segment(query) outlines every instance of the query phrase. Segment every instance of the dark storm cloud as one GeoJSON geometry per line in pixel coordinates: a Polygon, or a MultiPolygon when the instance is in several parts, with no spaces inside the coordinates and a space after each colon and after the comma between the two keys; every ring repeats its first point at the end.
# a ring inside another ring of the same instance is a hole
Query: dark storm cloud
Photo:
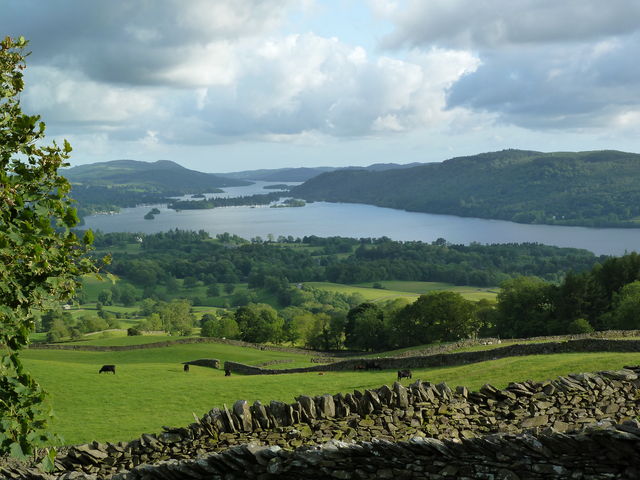
{"type": "Polygon", "coordinates": [[[3,32],[13,36],[23,35],[29,40],[33,53],[30,62],[38,65],[45,64],[80,70],[93,80],[132,84],[151,84],[168,83],[165,73],[199,48],[213,42],[224,42],[259,35],[272,29],[283,20],[288,7],[298,2],[294,0],[236,0],[232,1],[180,0],[110,0],[106,1],[62,0],[44,2],[37,0],[5,0],[0,21],[3,32]]]}
{"type": "Polygon", "coordinates": [[[464,48],[479,49],[499,47],[511,44],[539,44],[592,41],[611,36],[628,34],[638,30],[640,17],[640,3],[636,0],[517,0],[432,0],[428,1],[410,0],[390,17],[396,28],[384,41],[385,46],[422,46],[435,44],[451,48],[464,48]]]}
{"type": "Polygon", "coordinates": [[[474,110],[496,113],[500,115],[501,120],[521,126],[538,129],[604,126],[618,115],[640,107],[640,67],[629,59],[640,55],[640,44],[636,41],[605,47],[602,53],[593,48],[567,49],[559,47],[542,50],[534,49],[522,49],[496,52],[486,55],[481,66],[474,72],[464,77],[452,86],[449,92],[447,103],[449,107],[464,107],[474,110]]]}

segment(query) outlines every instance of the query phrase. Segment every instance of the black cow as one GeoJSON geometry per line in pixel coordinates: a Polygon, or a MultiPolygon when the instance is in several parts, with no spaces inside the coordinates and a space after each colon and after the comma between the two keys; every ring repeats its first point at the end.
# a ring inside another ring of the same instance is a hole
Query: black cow
{"type": "Polygon", "coordinates": [[[225,376],[231,376],[231,371],[229,369],[225,369],[225,376]]]}
{"type": "Polygon", "coordinates": [[[112,372],[115,376],[116,370],[115,372],[116,366],[114,365],[104,365],[100,368],[99,373],[106,372],[112,372]]]}
{"type": "Polygon", "coordinates": [[[407,378],[411,379],[412,378],[412,374],[411,370],[400,370],[397,372],[397,376],[398,380],[401,380],[403,378],[407,378]]]}
{"type": "Polygon", "coordinates": [[[184,364],[183,369],[184,372],[188,372],[189,370],[189,364],[184,364]]]}

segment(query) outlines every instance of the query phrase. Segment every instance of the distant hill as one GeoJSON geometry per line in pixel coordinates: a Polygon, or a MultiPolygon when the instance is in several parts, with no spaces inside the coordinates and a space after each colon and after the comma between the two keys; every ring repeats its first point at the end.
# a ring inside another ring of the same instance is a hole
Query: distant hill
{"type": "Polygon", "coordinates": [[[379,171],[345,170],[324,173],[293,189],[291,194],[307,200],[362,203],[413,211],[508,220],[516,222],[609,227],[640,227],[640,155],[616,151],[570,152],[543,153],[535,151],[506,150],[470,156],[454,158],[441,163],[425,164],[411,168],[379,171]]]}
{"type": "Polygon", "coordinates": [[[314,177],[323,173],[340,170],[364,170],[379,171],[393,169],[407,168],[421,164],[415,163],[402,165],[393,163],[380,163],[371,165],[367,167],[308,167],[252,170],[227,173],[219,173],[215,175],[231,178],[248,180],[292,182],[304,182],[314,177]]]}
{"type": "Polygon", "coordinates": [[[218,173],[215,175],[223,176],[227,178],[247,180],[286,182],[303,182],[320,174],[336,170],[332,167],[301,167],[299,168],[261,169],[226,173],[218,173]]]}
{"type": "Polygon", "coordinates": [[[71,196],[78,202],[78,210],[81,217],[99,211],[113,211],[123,207],[131,207],[142,204],[164,203],[170,201],[169,197],[191,194],[217,192],[222,187],[249,185],[248,181],[221,177],[188,169],[168,160],[162,160],[151,163],[131,160],[116,160],[79,166],[65,169],[61,172],[72,184],[71,196]]]}
{"type": "Polygon", "coordinates": [[[148,191],[155,190],[160,193],[183,191],[188,190],[184,193],[199,193],[197,191],[224,187],[248,185],[252,182],[223,177],[188,169],[168,160],[161,160],[154,162],[146,162],[131,160],[115,160],[78,166],[64,170],[62,174],[73,184],[78,184],[96,186],[124,186],[137,187],[141,186],[148,191]]]}

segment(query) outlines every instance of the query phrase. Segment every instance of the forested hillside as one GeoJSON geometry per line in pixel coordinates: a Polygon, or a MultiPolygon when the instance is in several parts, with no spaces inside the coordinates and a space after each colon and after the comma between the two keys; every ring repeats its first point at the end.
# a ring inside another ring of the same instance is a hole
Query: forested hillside
{"type": "Polygon", "coordinates": [[[346,170],[361,169],[373,171],[380,171],[393,169],[406,168],[418,165],[418,163],[405,164],[385,163],[379,163],[364,167],[300,167],[294,168],[264,169],[215,174],[224,177],[249,180],[274,181],[299,182],[303,182],[323,173],[341,170],[346,170]]]}
{"type": "Polygon", "coordinates": [[[359,170],[344,170],[322,174],[293,189],[293,195],[307,200],[363,203],[412,211],[508,220],[516,222],[607,227],[640,227],[640,155],[616,151],[573,152],[540,153],[532,151],[504,150],[403,169],[396,169],[379,172],[359,170]]]}
{"type": "Polygon", "coordinates": [[[117,160],[73,167],[63,172],[72,184],[72,196],[78,203],[81,216],[96,211],[116,210],[120,207],[132,207],[140,204],[166,202],[168,197],[188,194],[217,192],[220,187],[247,185],[252,182],[222,177],[187,169],[171,161],[164,160],[151,163],[131,160],[117,160]]]}

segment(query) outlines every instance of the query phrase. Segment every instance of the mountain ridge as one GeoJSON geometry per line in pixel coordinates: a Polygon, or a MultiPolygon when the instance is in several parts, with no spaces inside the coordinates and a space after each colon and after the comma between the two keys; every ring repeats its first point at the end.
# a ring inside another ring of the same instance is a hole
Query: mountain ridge
{"type": "Polygon", "coordinates": [[[177,189],[192,188],[198,189],[248,185],[250,182],[223,177],[186,168],[170,160],[158,160],[154,162],[148,162],[126,159],[122,159],[76,166],[62,171],[63,175],[73,184],[79,184],[95,186],[124,185],[132,185],[141,182],[155,185],[159,191],[173,192],[177,189]]]}
{"type": "Polygon", "coordinates": [[[640,155],[612,150],[577,152],[542,152],[510,149],[449,159],[440,163],[431,163],[404,169],[381,171],[344,170],[324,173],[292,189],[292,194],[306,200],[361,203],[420,212],[506,220],[521,223],[533,223],[606,227],[640,227],[640,155]]]}
{"type": "Polygon", "coordinates": [[[329,167],[325,166],[317,167],[296,167],[273,169],[264,169],[252,170],[224,173],[217,173],[214,175],[231,178],[265,181],[302,182],[306,181],[320,174],[340,170],[363,170],[378,171],[396,169],[410,168],[421,164],[417,162],[407,164],[385,163],[377,163],[364,167],[353,166],[343,167],[329,167]]]}

